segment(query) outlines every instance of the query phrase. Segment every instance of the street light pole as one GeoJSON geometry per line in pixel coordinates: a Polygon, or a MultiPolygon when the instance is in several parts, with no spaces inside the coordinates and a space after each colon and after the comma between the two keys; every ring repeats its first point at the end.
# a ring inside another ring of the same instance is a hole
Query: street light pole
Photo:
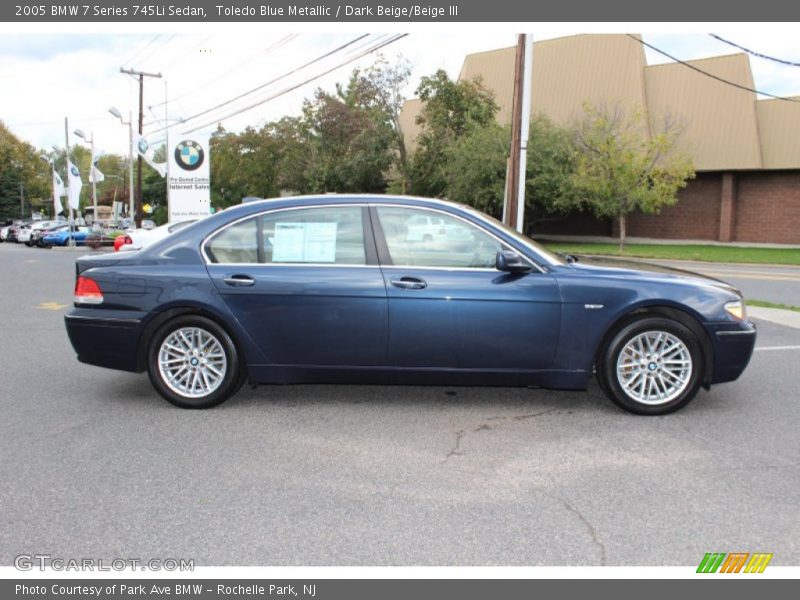
{"type": "Polygon", "coordinates": [[[97,203],[96,184],[94,160],[95,155],[94,150],[93,132],[87,137],[81,129],[75,129],[74,134],[83,139],[90,145],[91,154],[90,165],[90,177],[92,184],[93,215],[93,228],[97,218],[97,203]]]}
{"type": "Polygon", "coordinates": [[[118,118],[123,125],[128,125],[129,131],[129,142],[128,146],[129,152],[129,208],[128,213],[129,219],[133,219],[135,214],[134,185],[133,152],[132,144],[133,142],[133,130],[132,111],[129,111],[129,118],[127,122],[123,119],[120,111],[113,106],[108,109],[110,114],[118,118]]]}

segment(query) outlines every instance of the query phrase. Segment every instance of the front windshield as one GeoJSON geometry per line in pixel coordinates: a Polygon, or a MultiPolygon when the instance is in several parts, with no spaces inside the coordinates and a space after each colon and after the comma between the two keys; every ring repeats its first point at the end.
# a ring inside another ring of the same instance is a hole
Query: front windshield
{"type": "Polygon", "coordinates": [[[563,265],[567,263],[565,259],[558,255],[548,250],[540,244],[491,216],[465,205],[460,205],[466,210],[481,219],[490,223],[503,231],[512,238],[533,250],[539,256],[550,264],[563,265]]]}

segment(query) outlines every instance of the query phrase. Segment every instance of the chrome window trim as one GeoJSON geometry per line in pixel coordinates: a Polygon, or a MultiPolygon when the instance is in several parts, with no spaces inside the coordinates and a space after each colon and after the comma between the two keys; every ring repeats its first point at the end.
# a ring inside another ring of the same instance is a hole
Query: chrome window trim
{"type": "MultiPolygon", "coordinates": [[[[385,265],[321,263],[260,263],[256,262],[236,263],[217,263],[210,260],[206,251],[206,245],[216,236],[226,229],[248,219],[277,212],[323,208],[349,207],[360,208],[366,207],[371,208],[390,207],[425,210],[440,213],[462,221],[478,229],[497,241],[503,247],[518,252],[518,250],[500,238],[487,228],[492,226],[491,222],[485,220],[476,213],[483,226],[477,224],[463,217],[439,208],[395,203],[376,203],[367,201],[360,203],[340,203],[274,208],[244,216],[228,223],[208,234],[202,241],[200,245],[200,252],[206,266],[214,265],[238,267],[251,266],[292,267],[323,267],[346,268],[410,268],[428,270],[461,271],[476,272],[480,271],[501,273],[495,268],[482,268],[433,266],[395,265],[385,265]]],[[[546,269],[536,262],[530,260],[527,256],[521,255],[533,268],[541,273],[547,273],[546,269]]],[[[535,247],[525,246],[544,262],[548,262],[535,251],[535,247]]]]}
{"type": "MultiPolygon", "coordinates": [[[[338,204],[324,204],[308,206],[299,206],[274,208],[244,216],[224,225],[207,235],[200,244],[200,251],[206,265],[251,266],[316,266],[339,267],[377,267],[380,265],[358,264],[351,265],[332,263],[265,263],[254,262],[240,263],[219,263],[211,261],[206,251],[206,245],[215,237],[226,229],[246,220],[277,212],[323,208],[351,207],[358,208],[363,208],[368,205],[364,203],[356,203],[338,204]]],[[[366,240],[364,240],[365,244],[365,261],[366,259],[366,240]]]]}
{"type": "MultiPolygon", "coordinates": [[[[504,248],[517,252],[519,251],[500,238],[485,227],[480,226],[470,220],[442,209],[423,206],[411,206],[403,204],[381,203],[370,203],[369,206],[378,209],[382,207],[392,207],[410,209],[416,209],[437,212],[453,218],[461,220],[469,225],[478,229],[499,243],[504,248]]],[[[462,267],[399,265],[380,265],[383,267],[393,267],[423,269],[452,270],[465,271],[477,271],[481,270],[486,271],[500,272],[496,268],[468,267],[462,267]]],[[[531,267],[542,273],[547,272],[541,266],[524,255],[522,257],[531,267]]],[[[484,225],[490,226],[490,223],[481,219],[484,225]]]]}

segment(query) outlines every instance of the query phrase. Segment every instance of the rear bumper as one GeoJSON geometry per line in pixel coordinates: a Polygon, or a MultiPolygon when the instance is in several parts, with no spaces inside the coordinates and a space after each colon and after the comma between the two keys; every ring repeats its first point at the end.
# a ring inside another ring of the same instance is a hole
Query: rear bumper
{"type": "Polygon", "coordinates": [[[715,351],[713,376],[711,384],[732,381],[738,378],[746,368],[752,355],[757,336],[756,327],[751,321],[745,321],[734,328],[728,327],[720,328],[713,332],[714,338],[714,347],[715,351]]]}
{"type": "Polygon", "coordinates": [[[64,316],[68,336],[80,362],[97,366],[132,372],[138,372],[137,350],[142,328],[141,313],[125,311],[102,310],[103,315],[98,315],[98,309],[74,308],[64,316]]]}

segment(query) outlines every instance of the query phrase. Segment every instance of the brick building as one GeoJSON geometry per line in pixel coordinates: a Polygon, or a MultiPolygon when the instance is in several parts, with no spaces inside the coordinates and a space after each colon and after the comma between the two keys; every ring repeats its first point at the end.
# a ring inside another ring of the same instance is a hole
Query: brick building
{"type": "MultiPolygon", "coordinates": [[[[626,35],[611,34],[605,35],[579,35],[534,43],[532,113],[543,114],[563,125],[581,116],[585,102],[598,106],[617,106],[646,114],[649,127],[666,117],[682,127],[681,142],[693,158],[697,175],[679,195],[679,202],[656,215],[634,214],[628,219],[628,236],[657,238],[800,244],[800,96],[797,103],[776,99],[759,100],[754,93],[719,82],[678,63],[647,65],[643,45],[626,35]]],[[[515,47],[510,47],[466,56],[459,79],[481,78],[483,85],[494,92],[499,107],[498,122],[510,123],[513,90],[515,47]]],[[[748,55],[740,53],[687,62],[711,74],[751,89],[754,85],[748,55]]],[[[615,223],[579,213],[542,224],[536,234],[555,234],[609,236],[616,234],[615,223]]],[[[405,104],[401,119],[408,143],[412,146],[419,129],[414,121],[422,106],[417,98],[405,104]]]]}

